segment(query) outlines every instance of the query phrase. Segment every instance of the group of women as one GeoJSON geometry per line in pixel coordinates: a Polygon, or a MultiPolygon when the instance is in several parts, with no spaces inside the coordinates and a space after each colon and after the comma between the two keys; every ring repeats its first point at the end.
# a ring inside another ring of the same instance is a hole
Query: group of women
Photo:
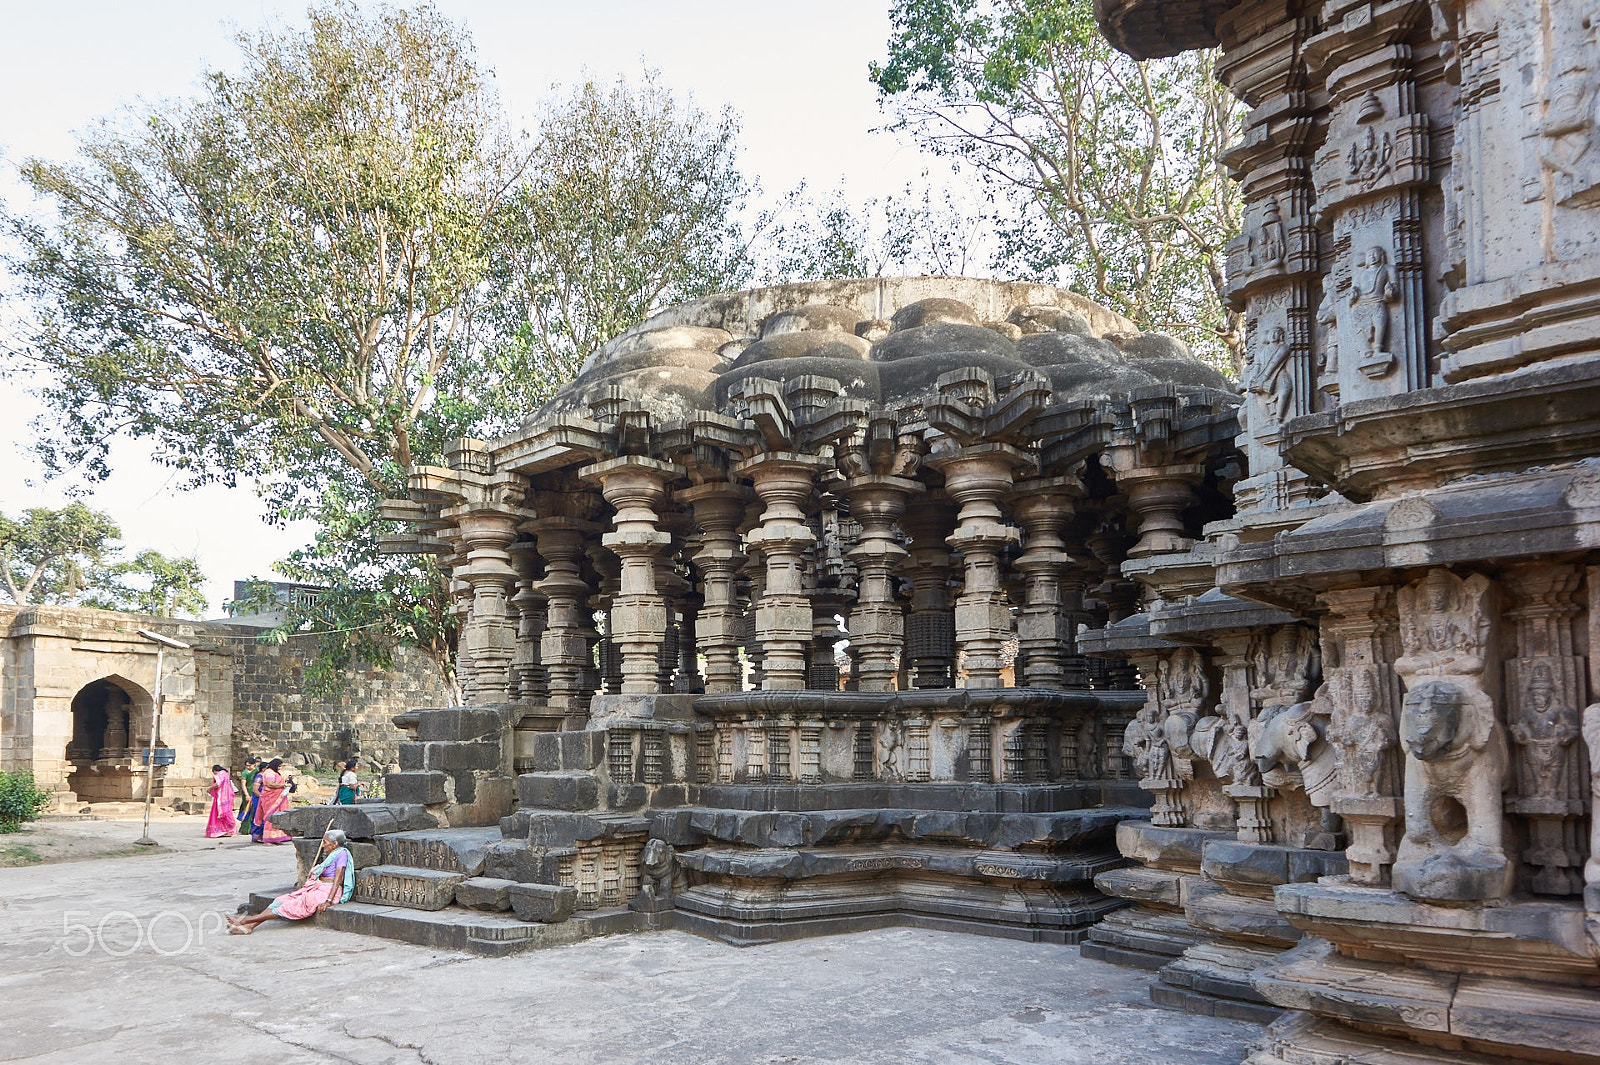
{"type": "MultiPolygon", "coordinates": [[[[286,844],[292,837],[272,823],[272,816],[289,808],[295,783],[283,770],[283,760],[275,758],[264,763],[257,759],[247,760],[242,777],[244,791],[242,795],[236,791],[231,775],[223,765],[213,765],[213,784],[207,789],[212,798],[206,830],[206,837],[222,837],[235,835],[247,826],[253,843],[286,844]]],[[[335,804],[353,803],[359,790],[354,759],[340,765],[341,773],[335,804]]]]}

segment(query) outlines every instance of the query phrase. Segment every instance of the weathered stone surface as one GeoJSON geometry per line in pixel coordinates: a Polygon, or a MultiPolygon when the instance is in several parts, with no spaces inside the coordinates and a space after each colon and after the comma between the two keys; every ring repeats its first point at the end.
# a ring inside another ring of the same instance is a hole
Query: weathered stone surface
{"type": "Polygon", "coordinates": [[[463,881],[455,887],[455,903],[471,909],[495,912],[503,912],[511,909],[509,891],[518,881],[474,876],[463,881]]]}
{"type": "Polygon", "coordinates": [[[454,902],[455,888],[467,878],[466,874],[402,866],[379,865],[358,870],[354,899],[360,902],[391,905],[423,910],[440,910],[454,902]]]}
{"type": "Polygon", "coordinates": [[[519,883],[507,887],[507,891],[512,909],[520,920],[547,923],[560,923],[572,916],[577,902],[577,891],[572,887],[552,885],[519,883]]]}

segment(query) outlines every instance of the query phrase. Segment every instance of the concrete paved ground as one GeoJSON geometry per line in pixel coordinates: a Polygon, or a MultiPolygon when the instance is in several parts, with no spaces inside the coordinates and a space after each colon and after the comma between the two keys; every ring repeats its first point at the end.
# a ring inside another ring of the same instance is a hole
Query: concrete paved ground
{"type": "Polygon", "coordinates": [[[232,911],[248,890],[292,880],[292,854],[235,840],[205,845],[197,819],[154,824],[151,833],[173,849],[151,855],[0,870],[0,1061],[51,1063],[142,1062],[403,1063],[555,1062],[762,1065],[766,1063],[1079,1063],[1097,1065],[1234,1065],[1262,1030],[1253,1025],[1157,1010],[1144,997],[1151,975],[1081,959],[1075,949],[920,930],[888,930],[741,950],[674,931],[603,939],[491,960],[274,921],[249,938],[219,934],[221,911],[232,911]]]}

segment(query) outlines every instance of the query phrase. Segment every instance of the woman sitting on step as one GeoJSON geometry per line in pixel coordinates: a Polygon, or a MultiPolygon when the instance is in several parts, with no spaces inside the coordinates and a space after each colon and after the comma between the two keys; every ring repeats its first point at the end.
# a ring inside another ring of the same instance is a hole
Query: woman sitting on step
{"type": "Polygon", "coordinates": [[[355,862],[347,847],[345,832],[330,828],[323,836],[318,862],[312,869],[304,885],[294,891],[278,897],[261,913],[246,917],[227,916],[230,934],[251,934],[259,925],[276,917],[294,922],[318,914],[335,904],[349,901],[353,894],[355,882],[355,862]]]}

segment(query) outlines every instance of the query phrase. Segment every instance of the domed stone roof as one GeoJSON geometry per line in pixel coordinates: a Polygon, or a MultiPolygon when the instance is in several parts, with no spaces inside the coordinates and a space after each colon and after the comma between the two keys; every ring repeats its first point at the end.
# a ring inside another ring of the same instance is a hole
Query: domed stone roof
{"type": "Polygon", "coordinates": [[[921,277],[809,282],[720,294],[668,308],[611,341],[587,360],[580,375],[526,422],[529,429],[566,415],[589,415],[592,404],[618,391],[636,400],[664,423],[696,411],[722,408],[731,390],[750,377],[784,381],[807,375],[836,381],[842,393],[889,407],[913,403],[933,389],[937,377],[953,369],[980,366],[997,379],[1031,369],[1047,377],[1057,402],[1126,395],[1131,390],[1159,384],[1233,391],[1235,387],[1223,374],[1196,359],[1182,342],[1161,334],[1139,332],[1131,321],[1067,290],[1039,284],[942,277],[921,277]]]}

